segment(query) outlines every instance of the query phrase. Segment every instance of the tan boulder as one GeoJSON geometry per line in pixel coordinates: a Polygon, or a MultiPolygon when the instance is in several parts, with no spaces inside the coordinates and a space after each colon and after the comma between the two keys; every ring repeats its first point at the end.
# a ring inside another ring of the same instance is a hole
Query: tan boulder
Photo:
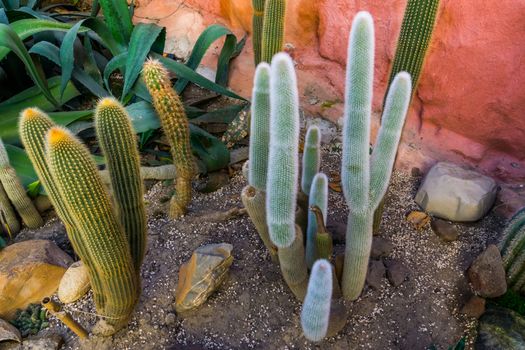
{"type": "Polygon", "coordinates": [[[13,317],[17,309],[26,307],[31,303],[39,303],[43,297],[52,295],[57,289],[60,281],[68,266],[74,261],[52,242],[44,240],[30,240],[13,244],[0,251],[0,318],[9,319],[13,317]]]}
{"type": "Polygon", "coordinates": [[[89,273],[87,268],[81,261],[77,261],[70,266],[64,274],[59,285],[57,294],[61,302],[66,303],[71,303],[79,299],[89,291],[90,287],[89,273]]]}

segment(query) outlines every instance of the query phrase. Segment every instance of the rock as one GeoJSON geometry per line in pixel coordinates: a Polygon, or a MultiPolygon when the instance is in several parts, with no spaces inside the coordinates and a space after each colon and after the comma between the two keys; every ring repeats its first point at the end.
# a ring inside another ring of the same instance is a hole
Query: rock
{"type": "Polygon", "coordinates": [[[409,277],[410,273],[407,267],[406,267],[400,262],[396,260],[390,260],[385,263],[387,268],[387,277],[390,283],[395,287],[399,286],[409,277]]]}
{"type": "Polygon", "coordinates": [[[415,200],[425,211],[441,218],[453,221],[462,221],[467,222],[476,221],[483,217],[493,205],[497,192],[496,182],[491,178],[480,174],[474,171],[465,169],[451,163],[444,162],[440,162],[433,166],[426,176],[416,195],[415,200]]]}
{"type": "Polygon", "coordinates": [[[328,217],[328,223],[326,227],[328,231],[332,234],[332,237],[334,244],[344,244],[346,240],[346,223],[329,221],[331,220],[328,217]]]}
{"type": "Polygon", "coordinates": [[[229,165],[231,165],[247,160],[249,156],[249,147],[239,147],[241,148],[237,148],[230,151],[230,160],[229,165]]]}
{"type": "Polygon", "coordinates": [[[468,270],[467,274],[472,287],[475,294],[485,298],[494,298],[505,294],[507,287],[505,272],[499,249],[494,245],[489,245],[485,251],[476,258],[468,270]]]}
{"type": "Polygon", "coordinates": [[[233,260],[231,253],[233,245],[225,243],[211,244],[197,248],[188,262],[181,266],[179,273],[179,279],[176,291],[176,302],[175,307],[177,312],[184,312],[199,306],[204,303],[209,296],[216,290],[226,277],[233,260]]]}
{"type": "Polygon", "coordinates": [[[384,279],[386,268],[381,260],[370,260],[368,269],[368,273],[366,278],[366,282],[370,288],[377,290],[380,289],[382,283],[383,277],[384,279]]]}
{"type": "Polygon", "coordinates": [[[90,281],[87,267],[81,261],[77,261],[70,266],[64,274],[60,282],[58,289],[58,296],[61,302],[66,303],[71,303],[79,299],[89,291],[90,287],[90,281]]]}
{"type": "Polygon", "coordinates": [[[438,236],[445,241],[449,242],[454,241],[458,239],[459,233],[456,226],[444,220],[435,218],[431,222],[431,227],[434,233],[438,236]]]}
{"type": "Polygon", "coordinates": [[[32,336],[24,339],[22,343],[20,344],[13,343],[5,344],[4,347],[1,347],[2,350],[57,350],[61,348],[64,342],[62,336],[58,334],[54,333],[47,334],[38,336],[32,336]]]}
{"type": "Polygon", "coordinates": [[[460,312],[465,315],[469,317],[479,318],[485,311],[486,301],[485,299],[475,295],[468,300],[462,308],[460,312]]]}
{"type": "Polygon", "coordinates": [[[18,329],[12,325],[8,322],[2,319],[0,319],[0,343],[6,341],[12,341],[21,342],[21,335],[18,329]]]}
{"type": "Polygon", "coordinates": [[[490,306],[479,320],[478,327],[478,336],[475,345],[475,350],[496,350],[525,349],[525,318],[513,311],[508,309],[496,306],[490,306]]]}
{"type": "Polygon", "coordinates": [[[173,326],[175,324],[176,320],[176,315],[173,313],[168,313],[165,318],[165,320],[164,322],[166,326],[173,326]]]}
{"type": "Polygon", "coordinates": [[[197,191],[204,193],[210,193],[216,191],[229,183],[230,179],[228,174],[220,171],[216,171],[218,172],[209,173],[207,179],[197,185],[197,191]]]}
{"type": "Polygon", "coordinates": [[[392,243],[388,240],[384,238],[380,237],[373,237],[372,247],[371,252],[371,258],[375,258],[374,259],[382,257],[387,256],[391,253],[394,247],[392,243]]]}
{"type": "Polygon", "coordinates": [[[52,295],[57,289],[61,279],[68,266],[74,261],[52,242],[44,240],[31,240],[13,244],[0,251],[0,317],[10,319],[18,308],[25,308],[31,303],[39,303],[44,297],[52,295]]]}

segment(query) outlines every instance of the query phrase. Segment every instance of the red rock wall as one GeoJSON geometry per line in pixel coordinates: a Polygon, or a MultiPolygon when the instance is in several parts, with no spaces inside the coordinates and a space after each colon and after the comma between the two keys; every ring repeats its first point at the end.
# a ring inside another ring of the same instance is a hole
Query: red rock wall
{"type": "MultiPolygon", "coordinates": [[[[512,0],[442,0],[440,12],[433,39],[404,131],[397,166],[407,169],[416,166],[425,169],[439,159],[467,163],[491,175],[507,181],[525,181],[525,90],[523,86],[525,82],[525,50],[522,43],[525,32],[525,2],[512,0]]],[[[296,61],[303,108],[309,113],[337,121],[342,114],[346,53],[348,34],[354,14],[360,10],[367,10],[374,16],[376,31],[376,46],[374,111],[378,112],[374,117],[374,132],[377,128],[380,109],[400,27],[406,0],[288,0],[286,39],[292,49],[291,53],[296,61]]],[[[251,0],[186,0],[183,4],[202,14],[204,24],[220,22],[230,26],[240,35],[251,32],[251,0]]],[[[245,49],[233,64],[230,87],[244,96],[250,96],[253,71],[251,42],[249,39],[245,49]]],[[[169,14],[168,10],[159,10],[159,6],[180,6],[179,1],[146,0],[140,3],[136,14],[169,14]]],[[[217,50],[207,58],[206,63],[212,65],[218,54],[217,50]]]]}

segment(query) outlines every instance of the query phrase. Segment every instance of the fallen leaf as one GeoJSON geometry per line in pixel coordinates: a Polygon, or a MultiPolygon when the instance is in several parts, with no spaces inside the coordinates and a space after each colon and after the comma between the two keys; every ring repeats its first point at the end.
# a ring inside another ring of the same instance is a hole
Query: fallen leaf
{"type": "Polygon", "coordinates": [[[429,215],[424,212],[418,211],[413,211],[408,214],[406,218],[409,223],[411,223],[416,230],[420,230],[422,229],[430,223],[431,219],[429,215]]]}
{"type": "Polygon", "coordinates": [[[336,192],[341,192],[342,190],[341,183],[339,182],[329,182],[328,187],[329,185],[329,188],[336,192]]]}

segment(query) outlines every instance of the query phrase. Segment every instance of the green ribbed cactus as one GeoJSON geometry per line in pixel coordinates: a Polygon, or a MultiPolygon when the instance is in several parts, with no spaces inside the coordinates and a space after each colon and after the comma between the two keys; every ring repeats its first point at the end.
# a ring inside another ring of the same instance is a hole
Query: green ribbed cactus
{"type": "Polygon", "coordinates": [[[261,43],[261,61],[267,62],[271,62],[273,56],[282,50],[284,45],[284,30],[285,24],[286,0],[266,0],[264,11],[263,29],[261,43]]]}
{"type": "Polygon", "coordinates": [[[263,27],[264,12],[265,4],[266,0],[252,0],[253,13],[252,24],[252,28],[254,59],[255,67],[261,62],[261,46],[263,27]]]}
{"type": "Polygon", "coordinates": [[[500,248],[504,265],[507,275],[507,280],[509,287],[518,292],[525,294],[525,207],[517,213],[512,218],[505,229],[502,235],[503,239],[499,246],[500,248]]]}
{"type": "Polygon", "coordinates": [[[140,161],[135,134],[129,117],[123,106],[116,100],[112,98],[105,98],[100,101],[95,112],[95,123],[98,140],[104,154],[111,179],[112,192],[115,198],[116,209],[123,228],[127,236],[137,274],[139,274],[146,247],[146,217],[143,199],[144,191],[143,184],[140,174],[140,161]]]}
{"type": "Polygon", "coordinates": [[[394,80],[387,96],[383,116],[383,122],[380,129],[371,159],[369,153],[370,125],[373,82],[374,47],[374,28],[372,18],[368,12],[359,12],[354,19],[350,35],[348,51],[343,135],[342,180],[343,190],[349,209],[347,228],[344,267],[342,279],[342,289],[344,297],[351,300],[358,299],[365,282],[372,241],[373,214],[387,189],[391,174],[396,152],[411,96],[411,76],[405,72],[399,73],[394,80]]]}
{"type": "Polygon", "coordinates": [[[86,147],[67,130],[59,127],[54,127],[49,130],[46,139],[46,151],[47,159],[53,180],[57,187],[79,235],[78,244],[84,246],[88,256],[79,256],[84,261],[90,261],[93,269],[90,273],[99,275],[105,299],[103,309],[97,311],[103,318],[94,329],[95,332],[104,335],[110,335],[126,325],[138,300],[139,292],[139,278],[135,270],[128,242],[122,227],[113,210],[110,199],[101,181],[97,168],[86,147]]]}
{"type": "Polygon", "coordinates": [[[10,165],[8,155],[2,140],[0,138],[0,181],[9,199],[25,224],[28,227],[32,229],[42,226],[44,222],[42,218],[29,197],[28,197],[25,189],[21,183],[13,167],[10,165]]]}
{"type": "Polygon", "coordinates": [[[182,101],[172,87],[168,72],[166,69],[159,61],[150,59],[144,65],[142,75],[145,83],[152,97],[153,104],[160,117],[161,124],[170,144],[172,157],[177,170],[177,177],[175,181],[175,187],[176,193],[172,198],[170,204],[170,218],[176,218],[185,214],[187,207],[191,200],[191,182],[196,170],[190,144],[190,136],[189,123],[185,113],[182,101]]]}
{"type": "MultiPolygon", "coordinates": [[[[309,207],[317,207],[321,211],[323,220],[325,222],[327,217],[328,201],[328,179],[326,175],[322,173],[318,173],[314,178],[311,186],[309,198],[309,207]]],[[[309,210],[308,215],[308,222],[306,238],[306,260],[308,268],[312,268],[313,264],[318,257],[317,246],[316,242],[318,229],[317,216],[313,211],[309,210]]]]}
{"type": "Polygon", "coordinates": [[[301,314],[301,323],[304,335],[307,339],[316,342],[321,340],[326,336],[329,325],[332,294],[332,265],[326,260],[322,259],[316,261],[313,266],[308,286],[306,297],[305,297],[301,314]]]}
{"type": "Polygon", "coordinates": [[[314,176],[319,172],[321,155],[320,147],[321,137],[319,128],[316,126],[310,126],[307,131],[305,138],[302,165],[301,187],[303,194],[310,195],[310,190],[314,176]]]}
{"type": "Polygon", "coordinates": [[[20,230],[20,224],[18,220],[14,209],[4,189],[2,184],[0,182],[0,222],[2,230],[6,232],[10,236],[17,234],[20,230]]]}

